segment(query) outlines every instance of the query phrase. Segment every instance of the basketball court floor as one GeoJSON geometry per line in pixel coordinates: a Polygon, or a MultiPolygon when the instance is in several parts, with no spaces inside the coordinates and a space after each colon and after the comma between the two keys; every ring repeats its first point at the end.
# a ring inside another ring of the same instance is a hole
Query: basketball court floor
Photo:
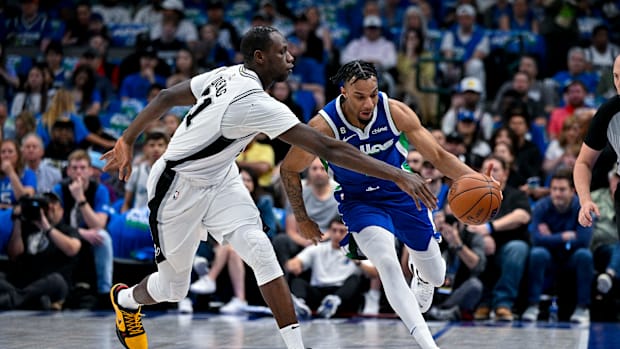
{"type": "MultiPolygon", "coordinates": [[[[489,322],[463,323],[429,322],[431,329],[440,348],[460,348],[545,349],[550,348],[599,349],[620,348],[620,323],[596,323],[584,327],[563,323],[550,325],[544,322],[532,324],[522,324],[518,322],[502,324],[490,321],[489,322]]],[[[145,312],[144,325],[149,337],[150,348],[163,349],[173,348],[186,349],[212,348],[225,349],[268,349],[285,348],[272,317],[262,316],[225,316],[206,313],[180,314],[173,312],[145,312]]],[[[70,311],[51,313],[20,311],[0,312],[0,349],[25,349],[52,348],[75,349],[93,348],[100,349],[122,349],[114,331],[114,317],[112,312],[70,311]]],[[[306,346],[316,349],[388,349],[419,348],[398,319],[357,318],[343,319],[316,319],[301,322],[306,346]]]]}

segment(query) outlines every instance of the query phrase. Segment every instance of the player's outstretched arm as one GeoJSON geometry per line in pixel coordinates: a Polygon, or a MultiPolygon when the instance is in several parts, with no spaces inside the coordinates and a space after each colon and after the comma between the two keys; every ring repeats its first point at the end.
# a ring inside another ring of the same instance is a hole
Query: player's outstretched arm
{"type": "MultiPolygon", "coordinates": [[[[300,173],[306,169],[313,161],[316,155],[308,152],[294,145],[289,151],[280,166],[280,176],[301,235],[314,243],[318,243],[322,239],[323,235],[316,223],[309,218],[303,199],[300,173]]],[[[322,117],[317,116],[309,121],[308,125],[329,137],[333,137],[332,131],[322,117]]]]}
{"type": "Polygon", "coordinates": [[[113,149],[104,154],[101,159],[106,160],[106,164],[103,169],[105,171],[113,171],[118,169],[120,180],[128,180],[131,173],[131,163],[133,159],[133,145],[136,139],[148,124],[160,117],[173,106],[182,105],[192,105],[197,101],[191,91],[190,84],[190,79],[163,90],[142,110],[117,141],[113,149]]]}
{"type": "Polygon", "coordinates": [[[421,210],[420,201],[429,208],[434,209],[437,205],[437,199],[426,185],[425,180],[418,175],[408,172],[402,170],[365,154],[347,143],[328,137],[316,130],[304,124],[298,124],[278,137],[288,143],[299,147],[306,151],[314,153],[324,159],[339,166],[367,175],[392,181],[415,200],[417,208],[421,210]]]}
{"type": "Polygon", "coordinates": [[[475,173],[475,171],[466,165],[455,156],[447,151],[438,143],[427,129],[423,127],[418,117],[413,110],[403,103],[391,98],[389,102],[391,114],[398,129],[405,134],[409,142],[414,145],[419,152],[423,155],[424,159],[429,161],[446,176],[452,179],[455,179],[463,175],[470,173],[475,173]]]}

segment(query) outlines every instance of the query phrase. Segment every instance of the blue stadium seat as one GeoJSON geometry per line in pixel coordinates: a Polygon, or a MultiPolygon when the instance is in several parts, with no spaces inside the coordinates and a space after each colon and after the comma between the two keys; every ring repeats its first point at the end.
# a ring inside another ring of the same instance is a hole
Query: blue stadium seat
{"type": "Polygon", "coordinates": [[[302,90],[298,90],[293,92],[293,98],[296,103],[299,104],[303,111],[303,121],[307,122],[314,116],[314,112],[316,107],[316,102],[313,95],[312,91],[302,90]]]}

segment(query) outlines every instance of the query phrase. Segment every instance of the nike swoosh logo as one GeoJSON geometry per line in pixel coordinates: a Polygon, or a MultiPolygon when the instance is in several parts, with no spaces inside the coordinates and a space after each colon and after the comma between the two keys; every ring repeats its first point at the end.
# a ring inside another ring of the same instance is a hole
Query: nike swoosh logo
{"type": "Polygon", "coordinates": [[[299,325],[294,325],[290,328],[294,330],[295,329],[299,328],[301,326],[299,325]]]}
{"type": "Polygon", "coordinates": [[[348,137],[342,139],[342,141],[346,142],[356,136],[355,134],[353,135],[352,135],[348,137]]]}

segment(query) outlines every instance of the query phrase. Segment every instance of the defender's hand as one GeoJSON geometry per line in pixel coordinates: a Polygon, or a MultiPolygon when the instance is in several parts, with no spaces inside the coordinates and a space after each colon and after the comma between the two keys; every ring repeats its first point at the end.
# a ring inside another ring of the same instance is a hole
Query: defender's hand
{"type": "Polygon", "coordinates": [[[323,238],[323,234],[320,230],[318,226],[313,220],[307,220],[302,222],[297,222],[299,230],[300,235],[306,239],[310,240],[315,246],[319,242],[321,242],[323,238]]]}
{"type": "Polygon", "coordinates": [[[129,144],[121,137],[117,140],[113,149],[102,155],[101,159],[106,161],[103,171],[110,171],[119,170],[119,179],[123,181],[128,181],[131,174],[132,168],[131,164],[133,159],[133,144],[129,144]]]}
{"type": "Polygon", "coordinates": [[[427,208],[432,210],[437,207],[437,199],[427,186],[427,184],[430,180],[426,180],[416,173],[402,171],[402,179],[395,182],[402,190],[413,198],[418,210],[421,210],[420,202],[422,202],[427,208]]]}
{"type": "Polygon", "coordinates": [[[600,212],[598,207],[593,201],[588,201],[583,204],[580,209],[578,216],[578,220],[581,225],[585,227],[589,227],[592,226],[594,218],[593,215],[600,216],[600,212]]]}

